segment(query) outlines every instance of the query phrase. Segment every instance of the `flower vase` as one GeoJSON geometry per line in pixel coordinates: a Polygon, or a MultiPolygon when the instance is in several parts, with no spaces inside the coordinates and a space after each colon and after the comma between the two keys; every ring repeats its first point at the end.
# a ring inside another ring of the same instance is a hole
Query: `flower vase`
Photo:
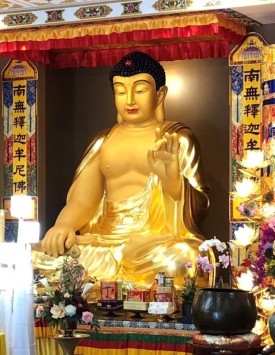
{"type": "Polygon", "coordinates": [[[192,303],[183,303],[182,306],[182,323],[187,324],[191,324],[193,323],[191,310],[192,308],[192,303]]]}
{"type": "Polygon", "coordinates": [[[60,330],[63,334],[64,337],[73,337],[75,332],[77,328],[77,323],[79,322],[75,319],[71,318],[63,318],[59,320],[59,326],[60,330]]]}

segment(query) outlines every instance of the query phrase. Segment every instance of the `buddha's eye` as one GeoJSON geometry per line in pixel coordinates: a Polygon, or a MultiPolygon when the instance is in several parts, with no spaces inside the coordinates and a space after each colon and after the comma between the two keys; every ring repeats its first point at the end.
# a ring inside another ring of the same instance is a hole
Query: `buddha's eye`
{"type": "Polygon", "coordinates": [[[126,90],[125,90],[121,88],[119,88],[115,89],[115,91],[116,95],[121,96],[125,95],[126,94],[126,90]]]}
{"type": "Polygon", "coordinates": [[[136,87],[135,91],[137,94],[141,94],[146,92],[147,90],[147,88],[145,87],[136,87]]]}

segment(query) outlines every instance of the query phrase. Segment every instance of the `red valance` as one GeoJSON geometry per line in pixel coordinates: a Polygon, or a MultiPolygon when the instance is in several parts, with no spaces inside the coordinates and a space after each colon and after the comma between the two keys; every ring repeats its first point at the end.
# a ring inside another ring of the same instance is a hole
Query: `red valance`
{"type": "Polygon", "coordinates": [[[151,55],[158,61],[170,60],[228,57],[232,44],[237,45],[245,34],[246,30],[244,25],[220,15],[212,13],[201,13],[190,15],[176,15],[157,18],[115,22],[78,25],[10,31],[2,31],[0,41],[0,56],[21,60],[30,60],[34,62],[40,62],[52,67],[64,68],[69,67],[90,67],[112,65],[130,50],[141,50],[151,55]]]}

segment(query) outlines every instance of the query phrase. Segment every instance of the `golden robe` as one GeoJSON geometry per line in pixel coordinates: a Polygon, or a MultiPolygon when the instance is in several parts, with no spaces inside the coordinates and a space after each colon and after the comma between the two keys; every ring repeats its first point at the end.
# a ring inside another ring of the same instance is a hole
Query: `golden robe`
{"type": "MultiPolygon", "coordinates": [[[[202,168],[199,144],[190,129],[179,123],[165,121],[160,127],[162,132],[177,133],[180,143],[179,153],[180,171],[182,179],[182,186],[181,197],[179,201],[175,201],[163,191],[161,183],[156,175],[152,174],[148,177],[148,182],[143,191],[137,195],[118,203],[107,201],[104,194],[99,208],[96,214],[89,224],[82,228],[77,236],[77,243],[82,251],[78,261],[88,269],[90,275],[94,276],[99,280],[129,280],[146,287],[152,284],[157,273],[161,271],[167,275],[175,277],[175,285],[180,287],[183,283],[186,272],[185,264],[189,261],[194,261],[198,251],[198,247],[203,238],[200,232],[200,224],[209,205],[207,193],[209,189],[202,168]]],[[[85,167],[92,162],[104,143],[116,128],[116,126],[110,130],[106,130],[96,137],[89,147],[76,173],[75,180],[85,167]]],[[[62,262],[62,256],[56,259],[38,252],[34,252],[34,266],[43,269],[52,269],[62,262]]],[[[66,199],[70,200],[70,190],[66,199]]]]}

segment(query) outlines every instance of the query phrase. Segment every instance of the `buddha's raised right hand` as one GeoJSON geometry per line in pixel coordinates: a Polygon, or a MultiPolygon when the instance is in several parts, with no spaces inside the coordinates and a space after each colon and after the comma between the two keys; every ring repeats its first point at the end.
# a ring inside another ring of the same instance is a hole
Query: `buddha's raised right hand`
{"type": "Polygon", "coordinates": [[[162,183],[164,189],[173,199],[178,200],[180,196],[181,187],[181,183],[179,163],[179,142],[178,137],[176,133],[170,135],[167,131],[163,136],[161,133],[160,128],[155,129],[156,141],[151,149],[149,149],[147,156],[149,166],[151,171],[159,177],[162,183]]]}
{"type": "Polygon", "coordinates": [[[41,243],[42,249],[43,252],[50,256],[57,257],[64,254],[66,250],[72,247],[76,240],[76,236],[75,232],[71,227],[64,225],[56,225],[49,229],[41,243]]]}

